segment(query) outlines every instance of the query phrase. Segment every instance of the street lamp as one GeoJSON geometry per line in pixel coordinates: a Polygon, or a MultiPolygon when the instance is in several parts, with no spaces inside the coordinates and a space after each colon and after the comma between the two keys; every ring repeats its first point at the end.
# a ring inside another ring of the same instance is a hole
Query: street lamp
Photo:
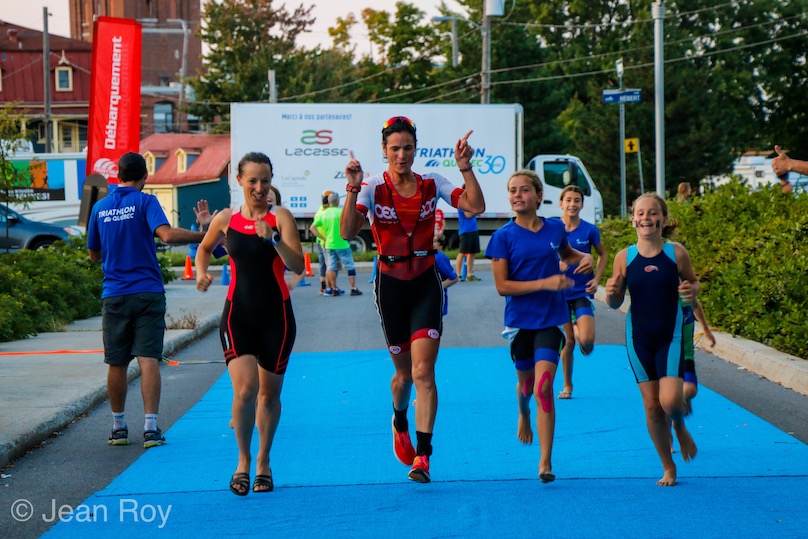
{"type": "Polygon", "coordinates": [[[452,51],[452,67],[457,67],[458,63],[458,39],[457,20],[466,20],[455,16],[435,16],[430,19],[434,22],[438,22],[451,21],[452,51]]]}

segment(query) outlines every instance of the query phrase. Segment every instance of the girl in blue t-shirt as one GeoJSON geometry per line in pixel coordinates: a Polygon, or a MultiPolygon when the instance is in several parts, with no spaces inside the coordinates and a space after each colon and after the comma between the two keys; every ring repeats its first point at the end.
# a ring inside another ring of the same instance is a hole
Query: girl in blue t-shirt
{"type": "Polygon", "coordinates": [[[562,264],[562,269],[574,282],[573,286],[565,290],[565,294],[570,316],[568,321],[564,326],[566,337],[566,343],[561,353],[561,360],[564,384],[563,389],[558,395],[558,399],[571,399],[573,389],[573,353],[577,340],[581,353],[588,355],[593,351],[595,339],[595,329],[594,306],[591,300],[597,290],[607,263],[607,252],[601,240],[598,228],[593,224],[581,219],[579,215],[584,203],[584,194],[581,188],[576,185],[569,185],[562,190],[560,198],[560,206],[562,210],[562,220],[568,233],[568,240],[572,247],[582,252],[591,254],[594,249],[598,256],[598,262],[595,271],[575,274],[575,267],[562,264]]]}
{"type": "Polygon", "coordinates": [[[569,319],[564,291],[574,283],[559,270],[559,259],[570,265],[577,265],[576,273],[592,272],[593,258],[574,249],[569,245],[563,223],[557,219],[546,219],[536,215],[542,199],[542,183],[534,171],[519,170],[508,179],[508,198],[516,217],[493,234],[484,254],[492,260],[492,269],[497,292],[506,298],[504,318],[511,356],[517,371],[518,437],[522,443],[532,444],[533,436],[530,418],[530,399],[534,395],[537,405],[537,426],[541,455],[539,463],[539,477],[543,483],[555,480],[551,460],[555,421],[553,382],[564,340],[563,325],[569,319]]]}

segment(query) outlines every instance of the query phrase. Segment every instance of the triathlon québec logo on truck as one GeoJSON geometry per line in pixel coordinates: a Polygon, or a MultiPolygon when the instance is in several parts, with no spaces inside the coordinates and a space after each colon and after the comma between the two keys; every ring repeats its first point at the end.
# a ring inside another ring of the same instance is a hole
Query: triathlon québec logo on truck
{"type": "Polygon", "coordinates": [[[302,131],[300,142],[303,147],[284,148],[285,155],[289,157],[311,157],[322,156],[329,157],[340,156],[349,157],[349,148],[325,147],[316,147],[319,146],[329,146],[333,141],[333,131],[326,129],[308,129],[302,131]]]}
{"type": "MultiPolygon", "coordinates": [[[[500,174],[505,170],[507,162],[506,158],[501,155],[486,155],[486,148],[476,148],[471,160],[471,164],[479,174],[500,174]]],[[[454,148],[443,147],[437,148],[428,148],[418,148],[416,152],[416,158],[426,158],[427,160],[423,166],[430,168],[444,167],[447,168],[456,168],[457,164],[454,158],[454,148]]]]}

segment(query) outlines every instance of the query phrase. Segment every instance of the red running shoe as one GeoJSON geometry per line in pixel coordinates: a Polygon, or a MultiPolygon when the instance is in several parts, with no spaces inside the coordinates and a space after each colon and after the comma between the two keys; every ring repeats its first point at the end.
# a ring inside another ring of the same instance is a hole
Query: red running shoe
{"type": "Polygon", "coordinates": [[[413,466],[408,475],[409,479],[421,483],[428,483],[431,481],[429,473],[429,457],[425,455],[420,455],[415,457],[413,466]]]}
{"type": "Polygon", "coordinates": [[[394,440],[394,452],[397,459],[403,464],[410,467],[413,463],[416,456],[416,451],[413,446],[408,432],[401,433],[396,430],[395,426],[394,415],[392,428],[394,440]]]}

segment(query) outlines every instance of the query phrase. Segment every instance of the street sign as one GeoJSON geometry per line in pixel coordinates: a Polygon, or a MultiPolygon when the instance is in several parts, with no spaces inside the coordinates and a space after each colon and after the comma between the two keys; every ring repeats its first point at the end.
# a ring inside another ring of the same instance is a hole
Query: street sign
{"type": "Polygon", "coordinates": [[[615,89],[603,90],[603,103],[606,104],[635,103],[641,103],[641,89],[634,89],[628,88],[626,89],[615,89]]]}
{"type": "Polygon", "coordinates": [[[624,143],[625,153],[634,153],[638,152],[639,148],[639,138],[625,138],[624,143]]]}

